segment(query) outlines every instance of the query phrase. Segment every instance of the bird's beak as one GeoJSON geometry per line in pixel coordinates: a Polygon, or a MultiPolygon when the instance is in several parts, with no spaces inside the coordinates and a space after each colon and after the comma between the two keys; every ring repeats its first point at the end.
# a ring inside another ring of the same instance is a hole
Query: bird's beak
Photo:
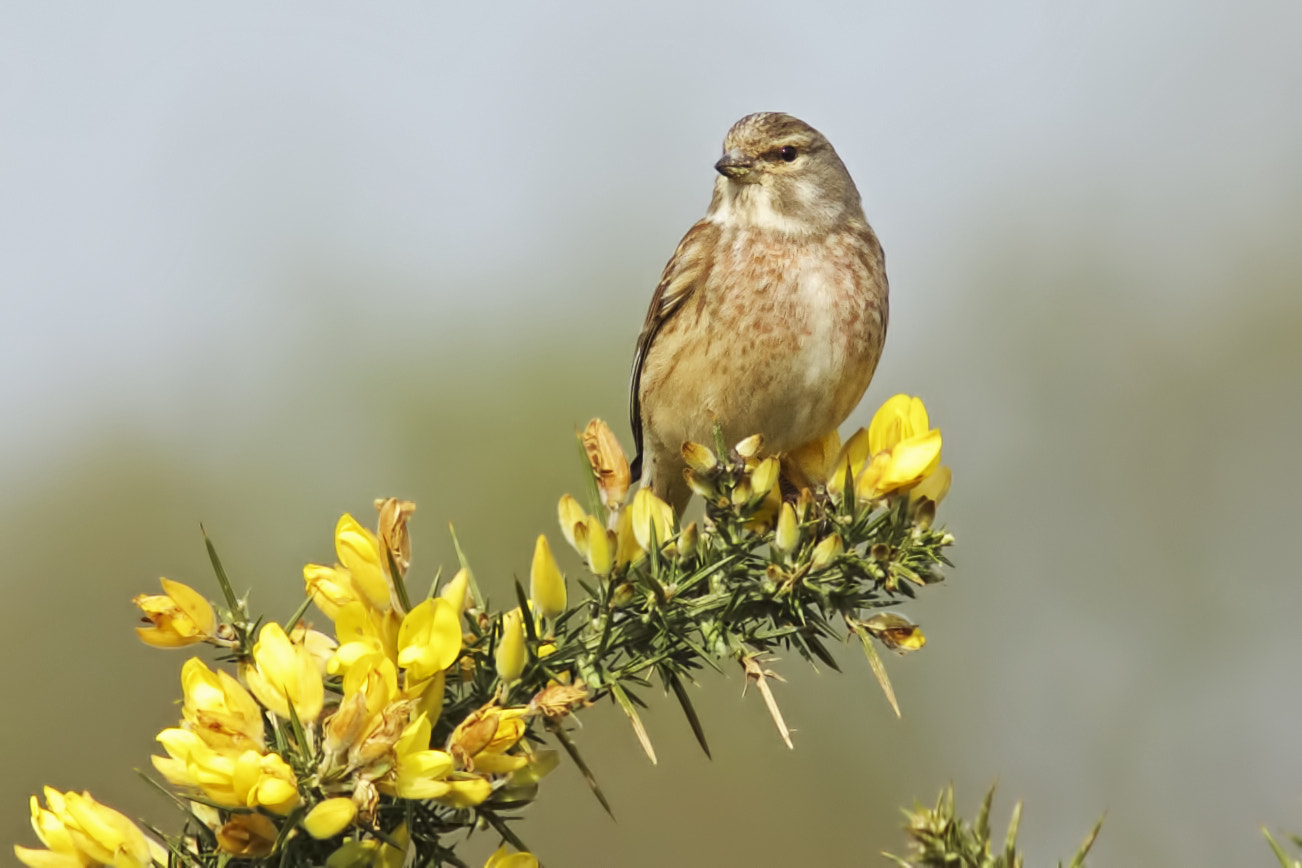
{"type": "Polygon", "coordinates": [[[742,179],[750,173],[755,164],[754,160],[739,150],[734,149],[725,153],[719,161],[715,164],[715,168],[720,174],[732,179],[742,179]]]}

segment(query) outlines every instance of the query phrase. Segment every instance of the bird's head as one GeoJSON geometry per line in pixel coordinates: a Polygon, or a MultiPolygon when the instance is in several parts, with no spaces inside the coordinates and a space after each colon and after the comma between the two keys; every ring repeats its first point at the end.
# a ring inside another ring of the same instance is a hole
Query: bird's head
{"type": "Polygon", "coordinates": [[[766,112],[749,115],[736,122],[725,137],[723,155],[714,166],[721,176],[716,180],[709,218],[723,224],[772,229],[799,235],[827,229],[851,216],[863,217],[859,194],[844,165],[827,139],[811,126],[785,113],[766,112]]]}

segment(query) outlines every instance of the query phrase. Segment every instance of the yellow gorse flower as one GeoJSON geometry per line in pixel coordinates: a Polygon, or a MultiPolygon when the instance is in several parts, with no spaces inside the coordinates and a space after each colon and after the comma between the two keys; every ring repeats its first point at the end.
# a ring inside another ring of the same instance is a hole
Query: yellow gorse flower
{"type": "Polygon", "coordinates": [[[274,847],[278,834],[278,829],[268,817],[257,813],[243,813],[232,815],[227,822],[215,829],[214,833],[221,851],[246,859],[257,859],[270,855],[274,847]]]}
{"type": "Polygon", "coordinates": [[[524,755],[510,755],[505,753],[518,743],[526,732],[526,717],[531,713],[527,707],[501,708],[491,703],[471,713],[456,728],[448,740],[448,749],[460,768],[470,771],[494,774],[503,774],[513,772],[529,764],[529,757],[524,755]]]}
{"type": "Polygon", "coordinates": [[[216,618],[212,607],[204,597],[185,584],[161,578],[164,595],[138,595],[132,601],[141,609],[151,626],[136,628],[139,636],[144,643],[157,647],[181,647],[202,642],[212,636],[216,628],[216,618]]]}
{"type": "Polygon", "coordinates": [[[344,514],[337,523],[335,533],[336,555],[341,565],[333,567],[310,564],[303,568],[306,588],[316,605],[333,621],[339,609],[351,602],[358,601],[379,612],[389,612],[393,607],[392,594],[379,541],[373,532],[363,527],[349,514],[344,514]]]}
{"type": "Polygon", "coordinates": [[[262,629],[252,651],[252,663],[243,665],[242,676],[249,689],[262,705],[282,719],[289,720],[291,704],[299,720],[304,723],[315,721],[322,711],[324,700],[324,689],[320,671],[311,652],[305,645],[294,643],[277,623],[267,623],[262,629]]]}
{"type": "Polygon", "coordinates": [[[452,756],[444,751],[430,749],[431,725],[427,716],[422,714],[403,730],[393,747],[394,765],[392,775],[376,784],[381,790],[406,799],[431,799],[443,797],[449,793],[451,786],[445,780],[453,770],[454,764],[452,756]]]}
{"type": "Polygon", "coordinates": [[[183,710],[183,726],[196,734],[209,746],[218,751],[262,750],[265,743],[263,711],[252,695],[234,678],[225,672],[210,670],[199,658],[190,658],[182,668],[183,710]]]}
{"type": "Polygon", "coordinates": [[[459,613],[447,599],[431,598],[419,603],[403,618],[397,637],[397,665],[405,670],[409,685],[422,684],[445,670],[457,660],[462,648],[462,636],[459,613]]]}
{"type": "Polygon", "coordinates": [[[935,471],[939,465],[942,444],[940,430],[931,429],[925,407],[919,398],[901,394],[892,397],[876,412],[868,430],[868,446],[872,457],[856,484],[856,494],[860,500],[868,500],[911,487],[935,471]]]}
{"type": "Polygon", "coordinates": [[[327,664],[327,672],[332,675],[344,674],[357,664],[372,665],[381,658],[396,662],[398,637],[402,623],[393,612],[378,612],[363,602],[354,600],[340,608],[334,618],[336,634],[340,643],[327,664]]]}
{"type": "MultiPolygon", "coordinates": [[[[107,865],[116,868],[152,868],[156,848],[136,825],[120,813],[97,802],[89,793],[61,792],[47,786],[44,790],[46,808],[41,808],[35,795],[30,800],[33,828],[47,849],[43,850],[15,846],[14,851],[19,861],[32,868],[80,868],[84,866],[107,865]]],[[[166,853],[158,852],[160,862],[166,863],[166,853]]]]}
{"type": "Polygon", "coordinates": [[[151,756],[155,768],[174,786],[200,791],[212,801],[225,807],[244,808],[264,808],[284,816],[300,802],[296,778],[291,767],[277,754],[248,750],[238,753],[216,751],[196,734],[186,729],[172,728],[161,731],[157,737],[170,757],[151,756]]]}
{"type": "MultiPolygon", "coordinates": [[[[848,478],[852,483],[858,500],[867,501],[912,488],[935,474],[939,467],[942,441],[940,430],[931,428],[925,406],[918,397],[900,394],[887,400],[876,412],[868,428],[859,430],[846,441],[827,473],[826,486],[829,493],[838,497],[842,495],[848,478]]],[[[942,486],[939,479],[936,484],[938,491],[942,486]]]]}

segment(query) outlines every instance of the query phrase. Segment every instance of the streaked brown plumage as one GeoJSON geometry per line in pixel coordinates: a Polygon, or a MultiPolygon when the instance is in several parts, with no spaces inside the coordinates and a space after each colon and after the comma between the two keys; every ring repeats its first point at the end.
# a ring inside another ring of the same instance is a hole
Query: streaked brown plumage
{"type": "Polygon", "coordinates": [[[637,343],[632,375],[631,418],[638,455],[633,470],[680,513],[691,495],[682,474],[681,446],[688,440],[710,445],[716,419],[730,443],[755,433],[763,434],[766,454],[789,452],[825,437],[842,423],[864,394],[880,356],[888,318],[888,291],[881,246],[863,214],[858,190],[828,140],[804,122],[782,113],[758,113],[740,119],[727,134],[708,214],[688,231],[663,272],[637,343]]]}

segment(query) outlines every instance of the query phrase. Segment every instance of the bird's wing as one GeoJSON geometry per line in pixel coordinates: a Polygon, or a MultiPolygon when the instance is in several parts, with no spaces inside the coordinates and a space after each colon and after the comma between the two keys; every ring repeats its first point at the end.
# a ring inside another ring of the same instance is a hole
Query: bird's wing
{"type": "Polygon", "coordinates": [[[633,363],[630,387],[630,418],[635,447],[635,456],[631,466],[632,478],[640,478],[643,453],[643,434],[641,418],[640,383],[645,361],[657,335],[665,323],[676,314],[704,281],[709,269],[709,258],[706,253],[717,240],[718,226],[708,220],[701,220],[692,227],[683,238],[665,268],[655,291],[641,332],[638,338],[633,363]]]}

